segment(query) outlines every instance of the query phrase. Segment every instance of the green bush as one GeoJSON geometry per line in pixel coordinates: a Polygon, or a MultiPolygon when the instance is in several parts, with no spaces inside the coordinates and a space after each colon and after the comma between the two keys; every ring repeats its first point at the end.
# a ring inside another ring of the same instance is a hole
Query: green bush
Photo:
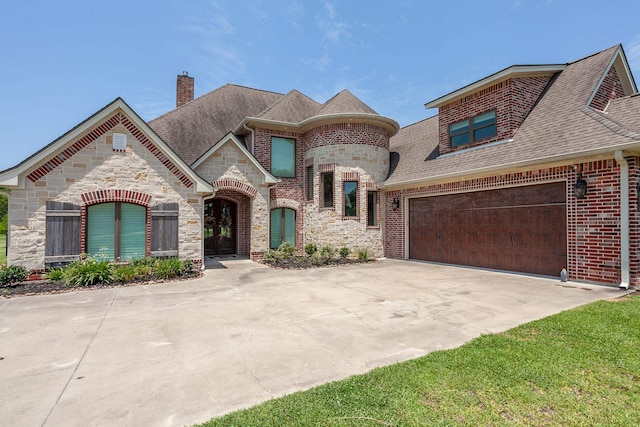
{"type": "Polygon", "coordinates": [[[113,274],[112,265],[107,261],[99,261],[92,257],[87,257],[87,258],[72,262],[64,268],[64,281],[70,285],[75,286],[90,286],[103,283],[110,283],[113,279],[113,274]]]}
{"type": "Polygon", "coordinates": [[[368,261],[370,257],[370,255],[368,249],[364,248],[365,249],[358,249],[357,252],[357,259],[360,261],[368,261]]]}
{"type": "Polygon", "coordinates": [[[339,252],[340,258],[345,259],[350,255],[350,251],[349,248],[345,247],[343,247],[339,249],[339,252]]]}
{"type": "Polygon", "coordinates": [[[292,257],[295,252],[296,248],[290,243],[285,241],[281,243],[277,250],[281,254],[283,258],[288,258],[292,257]]]}
{"type": "Polygon", "coordinates": [[[7,234],[8,226],[8,215],[5,214],[5,215],[1,217],[0,224],[0,235],[5,235],[7,234]]]}
{"type": "Polygon", "coordinates": [[[64,281],[64,270],[60,268],[54,268],[56,269],[49,270],[44,276],[48,281],[53,282],[59,283],[64,281]]]}
{"type": "Polygon", "coordinates": [[[136,267],[149,267],[153,268],[156,264],[158,261],[158,259],[150,257],[147,257],[143,258],[132,258],[129,262],[128,264],[133,266],[136,267]]]}
{"type": "Polygon", "coordinates": [[[195,270],[195,266],[192,260],[188,259],[183,261],[182,260],[183,265],[182,272],[184,274],[190,274],[194,272],[195,270]]]}
{"type": "Polygon", "coordinates": [[[309,243],[304,246],[304,250],[306,254],[310,257],[317,253],[318,249],[316,244],[312,243],[309,243]]]}
{"type": "Polygon", "coordinates": [[[140,276],[139,273],[139,268],[131,264],[124,264],[120,265],[115,265],[113,268],[113,276],[116,281],[124,283],[131,282],[143,278],[148,277],[148,274],[140,276]]]}
{"type": "Polygon", "coordinates": [[[334,255],[335,251],[331,246],[326,245],[321,248],[320,253],[322,257],[328,259],[332,257],[334,255]]]}
{"type": "Polygon", "coordinates": [[[182,261],[177,258],[169,258],[167,259],[158,260],[155,266],[154,272],[156,276],[161,279],[167,279],[177,277],[182,275],[183,271],[183,265],[182,261]]]}
{"type": "Polygon", "coordinates": [[[20,265],[10,265],[12,266],[4,267],[0,268],[0,284],[5,285],[13,283],[20,282],[24,281],[29,275],[30,271],[24,267],[20,265]]]}

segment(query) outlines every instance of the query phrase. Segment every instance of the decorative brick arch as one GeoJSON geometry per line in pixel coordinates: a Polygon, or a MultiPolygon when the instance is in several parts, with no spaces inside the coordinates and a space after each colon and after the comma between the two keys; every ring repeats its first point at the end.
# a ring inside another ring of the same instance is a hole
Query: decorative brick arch
{"type": "Polygon", "coordinates": [[[270,208],[271,210],[279,208],[288,208],[299,212],[300,206],[300,202],[292,199],[277,198],[279,199],[272,199],[270,203],[270,208]]]}
{"type": "Polygon", "coordinates": [[[81,194],[82,203],[81,210],[80,228],[81,244],[81,252],[85,254],[86,250],[87,214],[87,208],[92,205],[103,203],[117,202],[137,204],[146,207],[146,221],[145,256],[150,256],[151,250],[151,214],[150,203],[152,196],[148,194],[130,190],[125,190],[109,189],[107,190],[99,190],[81,194]]]}
{"type": "Polygon", "coordinates": [[[235,179],[229,178],[222,178],[213,182],[212,185],[220,190],[229,190],[236,191],[249,197],[249,198],[253,198],[257,193],[257,189],[251,185],[247,183],[241,182],[235,179]]]}

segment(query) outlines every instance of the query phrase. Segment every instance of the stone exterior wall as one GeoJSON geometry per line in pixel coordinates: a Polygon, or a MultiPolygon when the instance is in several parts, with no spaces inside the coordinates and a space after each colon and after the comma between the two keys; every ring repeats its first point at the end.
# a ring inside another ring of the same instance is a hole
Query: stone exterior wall
{"type": "Polygon", "coordinates": [[[218,196],[238,202],[238,253],[242,255],[249,255],[253,258],[260,258],[269,247],[269,187],[264,183],[264,175],[235,143],[228,141],[205,161],[196,168],[196,172],[206,180],[213,183],[218,187],[220,192],[218,196]]]}
{"type": "Polygon", "coordinates": [[[380,212],[381,203],[378,191],[378,225],[373,227],[367,226],[367,191],[377,191],[377,185],[384,181],[388,172],[389,162],[389,151],[381,146],[353,144],[333,145],[329,145],[311,149],[305,153],[305,165],[314,167],[313,200],[305,201],[304,232],[304,243],[315,243],[319,247],[327,245],[337,248],[345,246],[354,252],[360,249],[366,249],[376,258],[384,255],[380,212]],[[358,181],[358,217],[344,217],[344,202],[343,181],[358,181]],[[334,206],[330,208],[320,208],[321,190],[320,173],[331,170],[334,172],[334,206]]]}
{"type": "Polygon", "coordinates": [[[46,201],[67,202],[86,207],[81,195],[104,190],[130,190],[150,196],[149,202],[150,206],[161,203],[179,203],[179,258],[191,259],[198,263],[202,262],[201,239],[201,221],[202,203],[191,182],[156,148],[149,143],[149,139],[122,113],[118,112],[107,120],[109,127],[102,123],[89,130],[77,140],[64,147],[44,162],[48,166],[28,171],[24,189],[12,190],[10,200],[10,242],[9,263],[22,265],[30,269],[44,269],[46,229],[46,201]],[[114,150],[112,146],[113,133],[125,134],[127,139],[127,150],[114,150]]]}
{"type": "MultiPolygon", "coordinates": [[[[621,279],[620,218],[620,168],[614,159],[587,162],[573,167],[565,166],[495,176],[389,192],[385,193],[385,255],[392,258],[406,258],[405,248],[407,243],[407,213],[404,208],[408,198],[442,195],[478,190],[499,189],[517,185],[536,184],[561,180],[566,181],[567,195],[567,270],[571,280],[618,285],[621,279]],[[588,184],[586,199],[577,200],[573,194],[573,186],[581,169],[588,184]],[[394,210],[391,204],[394,197],[399,197],[401,209],[394,210]]],[[[639,158],[627,158],[630,165],[630,194],[631,286],[640,286],[640,274],[636,267],[640,261],[640,216],[638,196],[636,186],[640,180],[639,158]]]]}

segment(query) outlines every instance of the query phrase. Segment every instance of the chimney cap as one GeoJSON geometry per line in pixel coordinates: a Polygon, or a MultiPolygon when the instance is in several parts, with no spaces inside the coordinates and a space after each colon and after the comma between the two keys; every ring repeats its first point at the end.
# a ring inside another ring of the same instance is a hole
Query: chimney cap
{"type": "Polygon", "coordinates": [[[188,72],[187,71],[183,71],[182,74],[184,76],[188,76],[188,72]]]}

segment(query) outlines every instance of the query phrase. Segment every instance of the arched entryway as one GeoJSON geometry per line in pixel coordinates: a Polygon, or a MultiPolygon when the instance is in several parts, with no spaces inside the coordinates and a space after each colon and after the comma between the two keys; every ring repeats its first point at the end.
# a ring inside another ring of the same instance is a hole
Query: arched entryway
{"type": "Polygon", "coordinates": [[[238,225],[237,204],[233,201],[221,198],[215,198],[205,201],[204,209],[204,246],[205,256],[225,256],[237,254],[237,235],[238,225]]]}

